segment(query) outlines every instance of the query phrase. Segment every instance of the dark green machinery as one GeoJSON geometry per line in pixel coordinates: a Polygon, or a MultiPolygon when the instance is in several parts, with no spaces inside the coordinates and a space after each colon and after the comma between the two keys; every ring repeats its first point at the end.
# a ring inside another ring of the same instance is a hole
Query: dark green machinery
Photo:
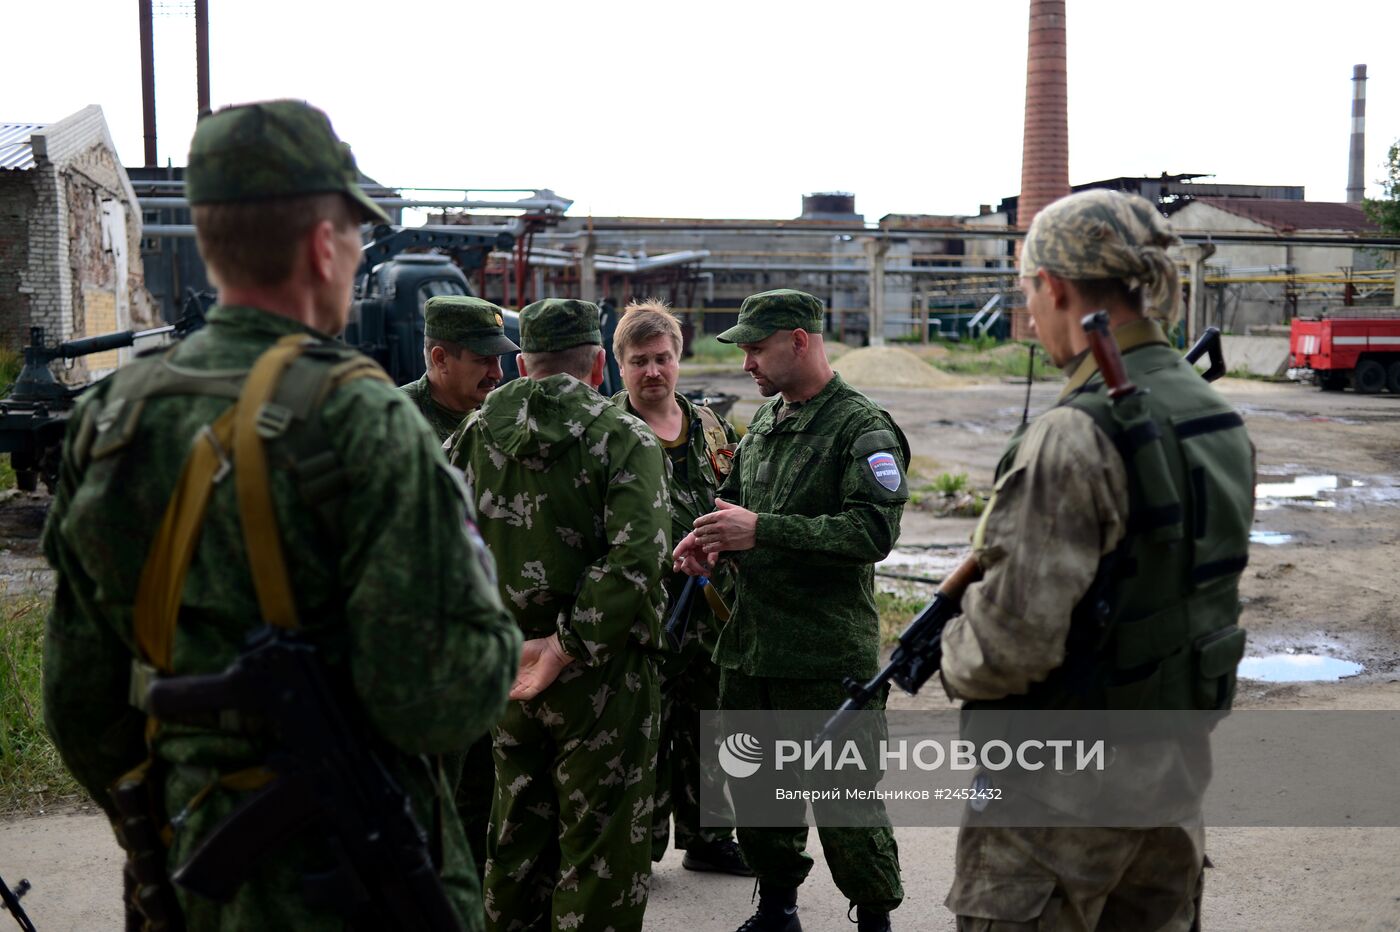
{"type": "Polygon", "coordinates": [[[168,334],[178,339],[204,325],[204,304],[198,295],[191,293],[186,300],[184,313],[175,324],[139,331],[127,330],[48,345],[43,327],[30,328],[30,345],[24,349],[24,362],[20,373],[4,400],[0,400],[0,453],[9,453],[19,489],[34,491],[41,478],[51,492],[57,481],[61,443],[68,418],[77,396],[87,386],[69,387],[55,379],[50,365],[57,360],[69,360],[131,346],[138,340],[168,334]]]}

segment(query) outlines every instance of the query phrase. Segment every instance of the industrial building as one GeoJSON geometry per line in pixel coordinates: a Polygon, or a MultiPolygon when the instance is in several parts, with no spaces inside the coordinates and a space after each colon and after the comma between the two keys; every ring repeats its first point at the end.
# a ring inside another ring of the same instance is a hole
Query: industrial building
{"type": "MultiPolygon", "coordinates": [[[[31,327],[42,327],[49,343],[152,324],[156,314],[145,288],[140,246],[142,221],[138,199],[120,162],[100,107],[90,106],[54,123],[0,123],[0,340],[15,350],[29,343],[31,327]]],[[[119,351],[77,359],[67,374],[73,381],[108,371],[120,363],[119,351]]]]}

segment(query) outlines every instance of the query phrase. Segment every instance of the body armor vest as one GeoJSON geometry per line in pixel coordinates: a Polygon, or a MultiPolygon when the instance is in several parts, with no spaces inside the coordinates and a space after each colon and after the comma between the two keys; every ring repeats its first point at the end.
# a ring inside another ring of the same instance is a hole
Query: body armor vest
{"type": "MultiPolygon", "coordinates": [[[[1238,581],[1246,565],[1253,512],[1253,450],[1241,418],[1152,327],[1158,339],[1140,343],[1122,354],[1128,377],[1141,391],[1115,404],[1110,400],[1098,372],[1059,402],[1086,412],[1113,442],[1122,457],[1128,476],[1129,514],[1125,536],[1117,548],[1101,560],[1093,584],[1074,610],[1064,664],[1026,694],[988,702],[967,703],[969,708],[1224,710],[1233,702],[1237,665],[1244,653],[1245,633],[1237,624],[1240,611],[1238,581]]],[[[1018,430],[998,466],[998,479],[1011,465],[1022,435],[1018,430]]]]}

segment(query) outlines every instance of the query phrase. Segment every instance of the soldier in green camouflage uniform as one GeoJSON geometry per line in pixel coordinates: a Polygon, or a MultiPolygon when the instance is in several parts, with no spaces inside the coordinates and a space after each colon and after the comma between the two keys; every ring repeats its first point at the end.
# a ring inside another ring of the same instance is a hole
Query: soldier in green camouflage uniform
{"type": "Polygon", "coordinates": [[[442,442],[452,435],[466,415],[480,406],[488,393],[499,385],[502,379],[500,355],[518,352],[519,347],[505,335],[502,309],[483,299],[472,296],[441,295],[429,298],[424,307],[424,348],[425,372],[419,379],[400,388],[410,397],[442,442]]]}
{"type": "MultiPolygon", "coordinates": [[[[822,342],[823,307],[817,299],[800,291],[778,290],[751,296],[741,306],[738,323],[718,338],[743,346],[746,367],[765,396],[783,395],[759,408],[737,453],[735,467],[721,490],[717,511],[697,518],[694,531],[676,548],[677,567],[698,575],[721,553],[738,568],[733,617],[720,636],[714,659],[724,669],[720,699],[723,710],[834,709],[846,698],[843,677],[869,678],[877,672],[880,641],[872,568],[895,544],[908,492],[904,472],[909,453],[902,433],[889,415],[831,371],[822,342]]],[[[896,845],[891,828],[819,828],[824,853],[836,884],[856,907],[861,931],[889,929],[888,915],[903,899],[896,845]]],[[[741,929],[797,932],[796,891],[813,865],[805,850],[807,829],[744,828],[745,812],[739,812],[739,840],[745,858],[760,878],[760,909],[741,929]]]]}
{"type": "MultiPolygon", "coordinates": [[[[683,868],[752,876],[732,837],[732,814],[724,796],[721,771],[701,765],[700,730],[701,711],[718,709],[719,670],[711,660],[720,626],[710,602],[717,595],[722,601],[733,588],[728,572],[722,572],[708,582],[714,593],[693,587],[686,604],[676,609],[688,576],[672,572],[667,580],[668,616],[678,611],[677,624],[685,632],[679,651],[667,655],[661,666],[662,717],[652,838],[652,861],[661,861],[669,845],[671,814],[675,814],[677,848],[684,851],[683,868]],[[702,817],[702,800],[709,807],[702,817]]],[[[626,389],[612,397],[623,409],[649,423],[667,455],[674,541],[685,538],[697,517],[712,510],[717,488],[730,471],[738,436],[732,427],[709,407],[696,405],[675,390],[679,377],[682,336],[679,322],[662,301],[629,303],[613,336],[614,352],[626,389]]]]}
{"type": "MultiPolygon", "coordinates": [[[[500,355],[519,351],[519,347],[505,335],[502,308],[475,296],[442,295],[429,298],[424,307],[424,356],[426,369],[423,377],[400,388],[416,405],[442,444],[452,435],[469,412],[476,409],[502,379],[500,355]]],[[[494,768],[490,733],[481,736],[463,757],[454,757],[446,762],[450,777],[458,782],[454,800],[480,876],[484,875],[488,826],[494,786],[494,768]]]]}
{"type": "Polygon", "coordinates": [[[596,392],[606,364],[595,304],[551,298],[521,311],[522,377],[497,390],[465,422],[451,445],[450,460],[464,470],[481,514],[482,531],[500,567],[500,593],[527,638],[521,670],[504,718],[494,732],[497,771],[485,887],[487,920],[491,929],[641,929],[650,875],[649,843],[659,710],[656,664],[670,521],[663,457],[654,433],[596,392]]]}
{"type": "MultiPolygon", "coordinates": [[[[134,416],[133,376],[167,364],[180,379],[208,372],[234,381],[283,336],[301,333],[314,342],[307,352],[332,361],[364,358],[328,337],[344,325],[360,251],[359,219],[385,219],[357,186],[354,162],[323,113],[299,102],[279,101],[225,109],[201,120],[193,140],[186,178],[201,250],[221,284],[219,302],[204,327],[163,358],[140,359],[85,394],[72,414],[60,479],[42,543],[58,579],[45,645],[44,706],[49,731],[67,767],[110,816],[109,784],[146,758],[145,716],[127,703],[135,653],[133,606],[157,524],[198,434],[232,404],[227,395],[173,393],[147,398],[134,416]]],[[[462,750],[499,718],[518,659],[521,641],[496,593],[492,562],[471,527],[462,484],[406,398],[384,381],[361,379],[332,388],[317,412],[339,476],[338,491],[317,500],[270,448],[273,505],[302,633],[320,646],[331,674],[348,684],[345,713],[363,728],[434,840],[444,884],[465,929],[481,929],[483,921],[478,880],[447,789],[423,755],[462,750]]],[[[235,494],[234,475],[214,485],[183,589],[171,665],[176,675],[216,673],[226,668],[261,622],[235,494]]],[[[220,778],[267,762],[271,739],[264,734],[216,727],[161,725],[151,749],[174,833],[167,862],[173,871],[250,792],[220,783],[220,778]]],[[[178,892],[190,929],[343,929],[345,914],[303,898],[303,875],[335,863],[322,837],[299,833],[266,854],[230,902],[218,903],[178,892]]],[[[311,428],[297,418],[287,434],[311,428]]]]}
{"type": "MultiPolygon", "coordinates": [[[[1253,453],[1241,418],[1170,346],[1155,316],[1170,321],[1179,302],[1176,269],[1165,249],[1177,241],[1154,206],[1140,197],[1094,190],[1058,200],[1036,215],[1023,246],[1020,279],[1039,341],[1069,378],[1057,405],[1016,433],[997,470],[996,490],[973,538],[974,552],[984,576],[963,595],[962,612],[942,631],[942,681],[967,709],[1228,709],[1245,638],[1238,626],[1238,578],[1245,565],[1253,503],[1253,453]],[[1135,396],[1151,419],[1129,432],[1123,419],[1131,410],[1109,402],[1081,323],[1082,316],[1106,308],[1128,378],[1147,394],[1135,396]],[[1149,472],[1146,451],[1160,452],[1160,469],[1149,472]]],[[[946,901],[961,930],[1199,929],[1204,837],[1198,804],[1171,827],[1148,829],[978,826],[971,812],[959,833],[955,882],[946,901]]],[[[1114,768],[1147,799],[1163,784],[1205,786],[1211,764],[1206,739],[1144,735],[1115,749],[1114,768]]],[[[1071,782],[1026,777],[1012,790],[1092,826],[1099,795],[1071,782]]]]}

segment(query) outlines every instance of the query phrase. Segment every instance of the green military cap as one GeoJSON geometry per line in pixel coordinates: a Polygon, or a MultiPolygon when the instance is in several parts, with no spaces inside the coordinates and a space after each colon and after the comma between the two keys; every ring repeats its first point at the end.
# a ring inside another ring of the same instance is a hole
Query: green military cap
{"type": "Polygon", "coordinates": [[[343,193],[357,203],[365,219],[388,223],[390,218],[360,189],[356,164],[348,146],[336,137],[326,113],[301,101],[275,100],[228,107],[202,117],[192,140],[185,174],[187,197],[191,205],[262,200],[325,193],[343,193]]]}
{"type": "Polygon", "coordinates": [[[741,305],[737,324],[716,336],[720,342],[742,344],[761,342],[776,331],[801,329],[811,333],[821,333],[824,325],[824,309],[820,300],[810,294],[790,289],[779,289],[748,296],[741,305]]]}
{"type": "Polygon", "coordinates": [[[456,295],[445,295],[429,298],[424,307],[425,338],[448,341],[463,346],[480,355],[491,356],[520,351],[519,347],[505,335],[503,310],[489,301],[474,296],[456,295]]]}
{"type": "Polygon", "coordinates": [[[591,302],[573,299],[549,298],[530,304],[520,312],[520,347],[526,353],[555,352],[586,344],[602,345],[599,307],[591,302]]]}

